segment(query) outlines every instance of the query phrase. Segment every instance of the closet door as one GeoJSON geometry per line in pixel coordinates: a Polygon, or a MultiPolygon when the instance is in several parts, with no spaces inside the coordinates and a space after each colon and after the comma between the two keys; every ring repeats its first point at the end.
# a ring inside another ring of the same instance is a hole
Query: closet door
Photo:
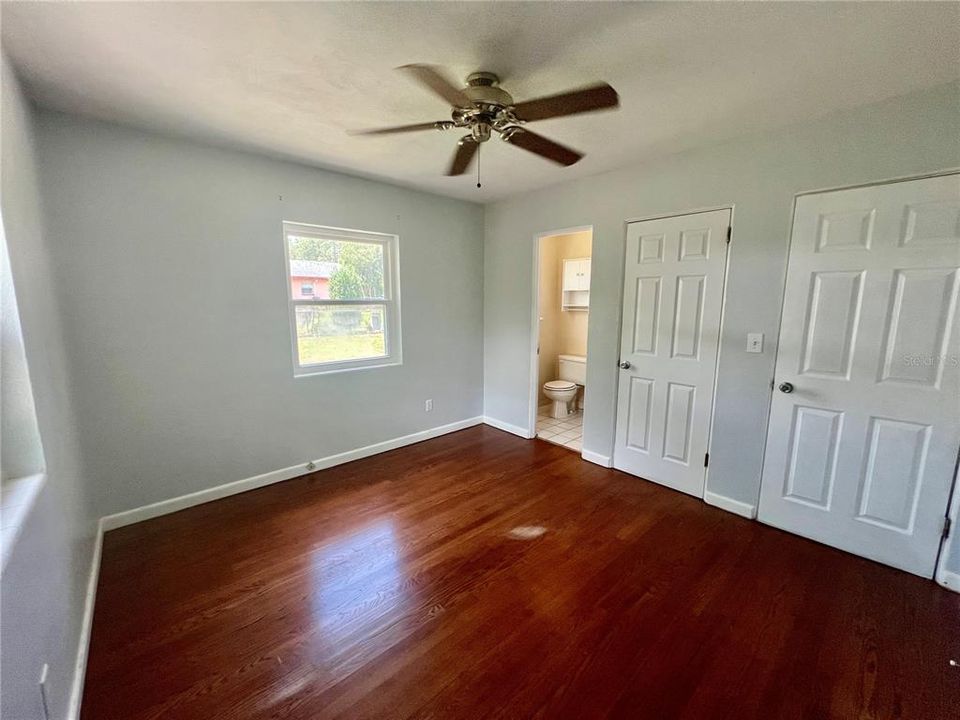
{"type": "Polygon", "coordinates": [[[802,196],[796,204],[776,370],[776,384],[769,421],[759,512],[763,522],[926,577],[933,575],[960,444],[960,319],[957,312],[960,265],[960,176],[952,175],[802,196]]]}

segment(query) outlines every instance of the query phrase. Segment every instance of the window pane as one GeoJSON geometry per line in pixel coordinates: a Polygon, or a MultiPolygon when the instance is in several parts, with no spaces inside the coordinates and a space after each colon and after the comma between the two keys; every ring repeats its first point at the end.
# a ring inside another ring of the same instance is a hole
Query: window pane
{"type": "Polygon", "coordinates": [[[287,236],[289,245],[290,271],[293,299],[306,297],[302,290],[305,285],[311,287],[315,298],[348,300],[385,299],[384,272],[384,245],[379,243],[326,239],[292,234],[287,236]]]}
{"type": "Polygon", "coordinates": [[[301,366],[321,363],[382,357],[386,357],[385,328],[386,306],[371,304],[367,305],[332,306],[328,305],[296,306],[297,339],[299,362],[301,366]]]}

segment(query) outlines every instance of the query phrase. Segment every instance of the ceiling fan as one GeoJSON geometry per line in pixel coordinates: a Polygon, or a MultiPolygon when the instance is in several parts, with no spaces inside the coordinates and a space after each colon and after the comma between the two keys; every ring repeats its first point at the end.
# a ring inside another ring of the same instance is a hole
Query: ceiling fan
{"type": "Polygon", "coordinates": [[[516,103],[499,85],[499,76],[489,72],[476,72],[468,75],[465,88],[456,87],[434,66],[413,63],[399,68],[452,105],[452,119],[360,131],[352,134],[363,135],[381,135],[434,129],[443,131],[460,127],[468,131],[461,139],[446,175],[455,176],[465,173],[483,143],[495,133],[506,142],[565,166],[573,165],[584,155],[527,129],[524,125],[535,121],[618,107],[617,92],[606,83],[598,83],[584,88],[516,103]]]}

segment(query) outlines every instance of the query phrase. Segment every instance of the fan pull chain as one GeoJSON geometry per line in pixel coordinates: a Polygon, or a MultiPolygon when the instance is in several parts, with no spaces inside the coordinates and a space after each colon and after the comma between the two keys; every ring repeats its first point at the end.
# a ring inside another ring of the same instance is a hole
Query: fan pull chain
{"type": "Polygon", "coordinates": [[[480,174],[480,156],[482,147],[481,143],[477,148],[477,183],[476,187],[481,189],[480,174]]]}

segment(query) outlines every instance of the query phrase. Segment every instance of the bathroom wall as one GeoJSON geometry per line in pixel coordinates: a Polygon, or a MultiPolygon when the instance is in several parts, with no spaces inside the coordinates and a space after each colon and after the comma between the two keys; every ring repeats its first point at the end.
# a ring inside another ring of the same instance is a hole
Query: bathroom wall
{"type": "MultiPolygon", "coordinates": [[[[592,234],[589,230],[570,234],[546,237],[541,240],[539,263],[539,300],[540,326],[539,385],[557,377],[557,355],[562,354],[586,355],[587,345],[588,311],[561,311],[562,266],[564,259],[591,257],[592,234]]],[[[550,402],[540,391],[540,405],[550,402]]]]}

